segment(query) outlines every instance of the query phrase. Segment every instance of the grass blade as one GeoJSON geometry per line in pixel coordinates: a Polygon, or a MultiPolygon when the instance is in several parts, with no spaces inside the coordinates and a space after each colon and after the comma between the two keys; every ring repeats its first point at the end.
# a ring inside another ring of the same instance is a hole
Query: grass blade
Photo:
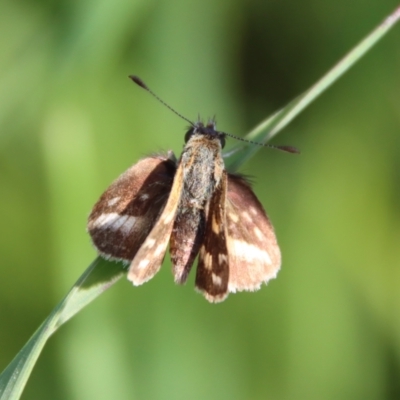
{"type": "Polygon", "coordinates": [[[98,257],[87,269],[78,280],[67,295],[54,309],[48,317],[29,340],[3,372],[0,376],[0,400],[10,400],[19,399],[34,366],[44,346],[51,335],[62,325],[97,297],[119,280],[125,273],[120,263],[109,262],[98,257]]]}

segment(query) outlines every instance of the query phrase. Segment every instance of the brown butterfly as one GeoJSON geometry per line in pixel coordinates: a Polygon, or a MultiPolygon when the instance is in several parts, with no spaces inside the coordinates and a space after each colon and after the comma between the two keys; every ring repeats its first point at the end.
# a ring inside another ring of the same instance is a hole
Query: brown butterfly
{"type": "MultiPolygon", "coordinates": [[[[226,172],[221,152],[227,134],[216,130],[215,122],[211,121],[205,125],[200,122],[192,124],[185,136],[185,146],[178,162],[171,151],[166,155],[157,155],[144,158],[121,175],[102,195],[89,216],[88,229],[94,244],[101,255],[108,259],[119,260],[129,264],[128,278],[135,285],[140,285],[149,280],[159,271],[169,244],[175,283],[184,284],[196,257],[198,257],[195,287],[211,302],[222,302],[230,292],[259,289],[262,283],[276,277],[281,264],[281,256],[273,228],[261,204],[244,178],[226,172]]],[[[132,76],[131,79],[154,95],[139,78],[132,76]]],[[[294,148],[281,146],[282,151],[297,152],[294,148]]]]}

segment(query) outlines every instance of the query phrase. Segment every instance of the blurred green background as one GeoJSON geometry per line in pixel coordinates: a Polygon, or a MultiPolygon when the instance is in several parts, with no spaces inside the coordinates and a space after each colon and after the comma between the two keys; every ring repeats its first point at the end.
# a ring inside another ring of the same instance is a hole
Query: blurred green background
{"type": "MultiPolygon", "coordinates": [[[[65,326],[47,344],[22,397],[28,399],[400,399],[400,27],[396,27],[369,54],[272,142],[300,147],[302,154],[297,157],[264,148],[241,171],[254,177],[254,188],[275,225],[283,256],[283,266],[278,278],[258,292],[232,295],[221,305],[209,305],[193,288],[193,275],[185,287],[175,287],[168,262],[151,282],[135,289],[124,278],[65,326]]],[[[128,74],[137,73],[164,99],[188,118],[217,116],[220,129],[240,136],[309,87],[387,16],[398,4],[389,0],[287,1],[206,0],[182,1],[104,0],[58,1],[17,0],[0,2],[0,371],[4,368],[95,257],[85,226],[89,210],[109,183],[142,156],[155,151],[171,149],[180,154],[186,124],[126,79],[128,74]]]]}

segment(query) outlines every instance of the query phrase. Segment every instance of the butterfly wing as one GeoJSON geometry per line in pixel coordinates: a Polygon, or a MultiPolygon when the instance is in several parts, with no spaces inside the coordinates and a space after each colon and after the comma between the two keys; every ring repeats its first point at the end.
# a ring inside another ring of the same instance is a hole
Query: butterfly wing
{"type": "Polygon", "coordinates": [[[171,157],[157,156],[144,158],[130,168],[115,181],[111,185],[103,194],[95,205],[89,217],[87,227],[93,242],[100,254],[107,259],[121,260],[125,262],[131,262],[158,219],[168,199],[176,169],[176,165],[171,152],[171,157]]]}
{"type": "Polygon", "coordinates": [[[146,282],[154,276],[160,268],[166,252],[167,247],[171,234],[175,217],[181,196],[183,184],[183,169],[181,163],[177,169],[167,202],[163,211],[134,258],[129,268],[128,279],[135,285],[140,285],[146,282]]]}
{"type": "Polygon", "coordinates": [[[203,294],[208,301],[213,302],[219,302],[224,300],[228,294],[229,269],[228,262],[228,255],[227,236],[225,220],[225,209],[227,189],[227,173],[224,171],[221,178],[220,183],[215,189],[209,203],[206,208],[206,221],[203,244],[200,248],[195,284],[197,289],[203,294]]]}
{"type": "Polygon", "coordinates": [[[228,286],[229,292],[247,290],[251,291],[258,290],[263,282],[267,282],[276,276],[281,264],[281,255],[272,224],[269,220],[261,204],[258,200],[247,182],[241,177],[229,174],[226,207],[227,240],[229,257],[229,282],[228,286]]]}

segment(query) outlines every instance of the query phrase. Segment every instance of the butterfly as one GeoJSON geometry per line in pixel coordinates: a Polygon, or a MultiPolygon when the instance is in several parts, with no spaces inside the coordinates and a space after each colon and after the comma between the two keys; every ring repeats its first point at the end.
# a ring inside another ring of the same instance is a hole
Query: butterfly
{"type": "MultiPolygon", "coordinates": [[[[107,259],[116,260],[129,264],[127,277],[135,285],[140,285],[151,279],[159,270],[166,255],[168,244],[175,283],[185,284],[194,261],[198,258],[195,282],[196,289],[202,293],[208,301],[215,303],[224,300],[230,292],[258,290],[262,283],[276,277],[281,264],[281,255],[273,227],[262,206],[244,177],[229,173],[225,169],[222,152],[227,134],[217,130],[215,122],[211,119],[206,125],[201,122],[192,123],[185,135],[185,146],[178,161],[172,152],[162,155],[155,155],[143,158],[116,179],[102,195],[91,211],[88,221],[88,231],[94,244],[100,255],[107,259]]],[[[130,77],[139,85],[150,91],[140,78],[130,77]]],[[[283,150],[294,152],[289,147],[283,150]]]]}

